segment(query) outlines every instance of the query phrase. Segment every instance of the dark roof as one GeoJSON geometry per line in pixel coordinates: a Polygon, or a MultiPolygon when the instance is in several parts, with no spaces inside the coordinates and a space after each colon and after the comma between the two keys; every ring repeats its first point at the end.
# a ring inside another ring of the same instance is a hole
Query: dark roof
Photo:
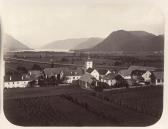
{"type": "Polygon", "coordinates": [[[56,74],[60,74],[62,71],[64,75],[67,76],[79,76],[83,75],[84,71],[83,70],[79,68],[75,69],[63,67],[58,67],[60,68],[45,68],[44,70],[44,74],[48,76],[55,76],[56,74]]]}
{"type": "Polygon", "coordinates": [[[60,67],[58,68],[45,68],[44,70],[44,74],[48,76],[56,76],[54,75],[59,74],[64,71],[64,72],[69,69],[65,68],[62,68],[60,67]]]}
{"type": "Polygon", "coordinates": [[[103,77],[103,79],[108,80],[115,79],[115,77],[119,74],[112,73],[110,73],[106,75],[103,77]]]}
{"type": "Polygon", "coordinates": [[[29,70],[28,72],[35,75],[41,75],[42,73],[42,71],[40,70],[29,70]]]}
{"type": "Polygon", "coordinates": [[[132,71],[138,70],[143,71],[154,71],[158,69],[154,67],[140,66],[131,66],[127,69],[124,69],[119,71],[118,73],[123,76],[126,76],[131,75],[132,71]]]}
{"type": "Polygon", "coordinates": [[[153,67],[143,66],[131,66],[127,69],[132,72],[133,70],[137,70],[148,71],[154,71],[158,68],[153,67]]]}
{"type": "Polygon", "coordinates": [[[86,72],[90,73],[95,69],[91,68],[88,68],[86,71],[86,72]]]}
{"type": "Polygon", "coordinates": [[[124,70],[120,70],[118,73],[123,76],[127,76],[131,75],[131,72],[133,72],[127,69],[122,69],[124,70]]]}
{"type": "Polygon", "coordinates": [[[85,74],[81,77],[80,76],[79,81],[87,82],[88,83],[92,83],[94,79],[95,81],[95,78],[91,75],[87,73],[85,74]]]}
{"type": "Polygon", "coordinates": [[[28,81],[32,79],[28,78],[28,76],[26,74],[20,75],[21,74],[17,74],[15,75],[5,75],[4,77],[4,81],[7,82],[20,81],[28,81]]]}
{"type": "Polygon", "coordinates": [[[110,70],[104,69],[99,69],[98,72],[100,75],[104,75],[110,70]]]}
{"type": "Polygon", "coordinates": [[[83,70],[78,68],[79,69],[69,69],[69,70],[64,72],[64,75],[67,76],[81,76],[85,73],[84,72],[83,70]]]}
{"type": "Polygon", "coordinates": [[[152,73],[154,74],[154,75],[156,79],[163,79],[164,74],[163,71],[157,71],[152,73]]]}

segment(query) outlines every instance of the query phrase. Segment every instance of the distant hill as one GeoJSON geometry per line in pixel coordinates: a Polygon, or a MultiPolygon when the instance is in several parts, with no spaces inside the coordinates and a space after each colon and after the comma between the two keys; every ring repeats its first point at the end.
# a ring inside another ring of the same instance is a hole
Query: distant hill
{"type": "Polygon", "coordinates": [[[4,49],[3,47],[4,52],[12,51],[16,51],[29,50],[33,50],[31,49],[25,45],[23,44],[22,43],[11,36],[7,34],[4,34],[3,39],[4,49]]]}
{"type": "Polygon", "coordinates": [[[89,38],[79,38],[75,39],[76,38],[72,39],[68,39],[55,41],[48,44],[42,47],[41,49],[52,50],[70,50],[74,48],[80,44],[88,39],[89,38]]]}
{"type": "Polygon", "coordinates": [[[89,49],[94,47],[100,43],[103,39],[101,38],[95,37],[91,37],[93,38],[90,38],[76,46],[76,47],[72,49],[74,50],[78,50],[89,49]]]}
{"type": "Polygon", "coordinates": [[[130,31],[120,30],[118,31],[112,32],[111,34],[100,43],[97,45],[92,49],[89,51],[99,52],[103,52],[120,51],[138,51],[136,52],[143,51],[160,51],[164,50],[164,36],[162,35],[157,36],[153,34],[143,31],[130,31]]]}

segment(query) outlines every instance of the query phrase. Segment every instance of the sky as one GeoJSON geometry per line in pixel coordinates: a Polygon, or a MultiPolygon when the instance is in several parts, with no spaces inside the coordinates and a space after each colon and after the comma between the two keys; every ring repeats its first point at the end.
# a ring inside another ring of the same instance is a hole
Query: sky
{"type": "Polygon", "coordinates": [[[71,38],[99,37],[104,38],[108,36],[111,32],[122,29],[127,30],[140,30],[149,32],[158,35],[164,33],[164,18],[162,13],[160,9],[149,1],[145,0],[82,0],[1,0],[1,14],[2,28],[3,32],[8,34],[12,36],[23,43],[32,48],[39,48],[44,45],[53,41],[66,39],[71,38]]]}

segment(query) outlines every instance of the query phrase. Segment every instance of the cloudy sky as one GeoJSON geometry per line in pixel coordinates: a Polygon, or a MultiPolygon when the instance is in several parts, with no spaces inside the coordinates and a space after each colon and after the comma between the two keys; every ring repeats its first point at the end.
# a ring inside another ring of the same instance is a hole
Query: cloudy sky
{"type": "Polygon", "coordinates": [[[84,0],[2,0],[1,9],[1,16],[3,31],[11,35],[23,43],[32,48],[38,48],[52,41],[70,38],[100,37],[104,38],[108,36],[112,32],[120,29],[129,30],[144,30],[156,34],[163,34],[164,30],[164,18],[162,13],[160,9],[146,0],[84,0]]]}

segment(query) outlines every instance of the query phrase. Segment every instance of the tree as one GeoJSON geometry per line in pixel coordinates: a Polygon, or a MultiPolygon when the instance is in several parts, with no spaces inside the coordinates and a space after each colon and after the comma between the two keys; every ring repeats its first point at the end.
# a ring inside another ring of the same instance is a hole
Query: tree
{"type": "Polygon", "coordinates": [[[129,87],[128,83],[121,75],[117,75],[115,78],[117,82],[115,85],[117,87],[127,87],[128,88],[129,87]]]}
{"type": "Polygon", "coordinates": [[[25,67],[21,66],[18,66],[17,69],[18,72],[21,73],[28,73],[28,71],[25,67]]]}
{"type": "Polygon", "coordinates": [[[32,70],[42,70],[42,67],[41,69],[40,65],[35,64],[32,66],[32,70]]]}

